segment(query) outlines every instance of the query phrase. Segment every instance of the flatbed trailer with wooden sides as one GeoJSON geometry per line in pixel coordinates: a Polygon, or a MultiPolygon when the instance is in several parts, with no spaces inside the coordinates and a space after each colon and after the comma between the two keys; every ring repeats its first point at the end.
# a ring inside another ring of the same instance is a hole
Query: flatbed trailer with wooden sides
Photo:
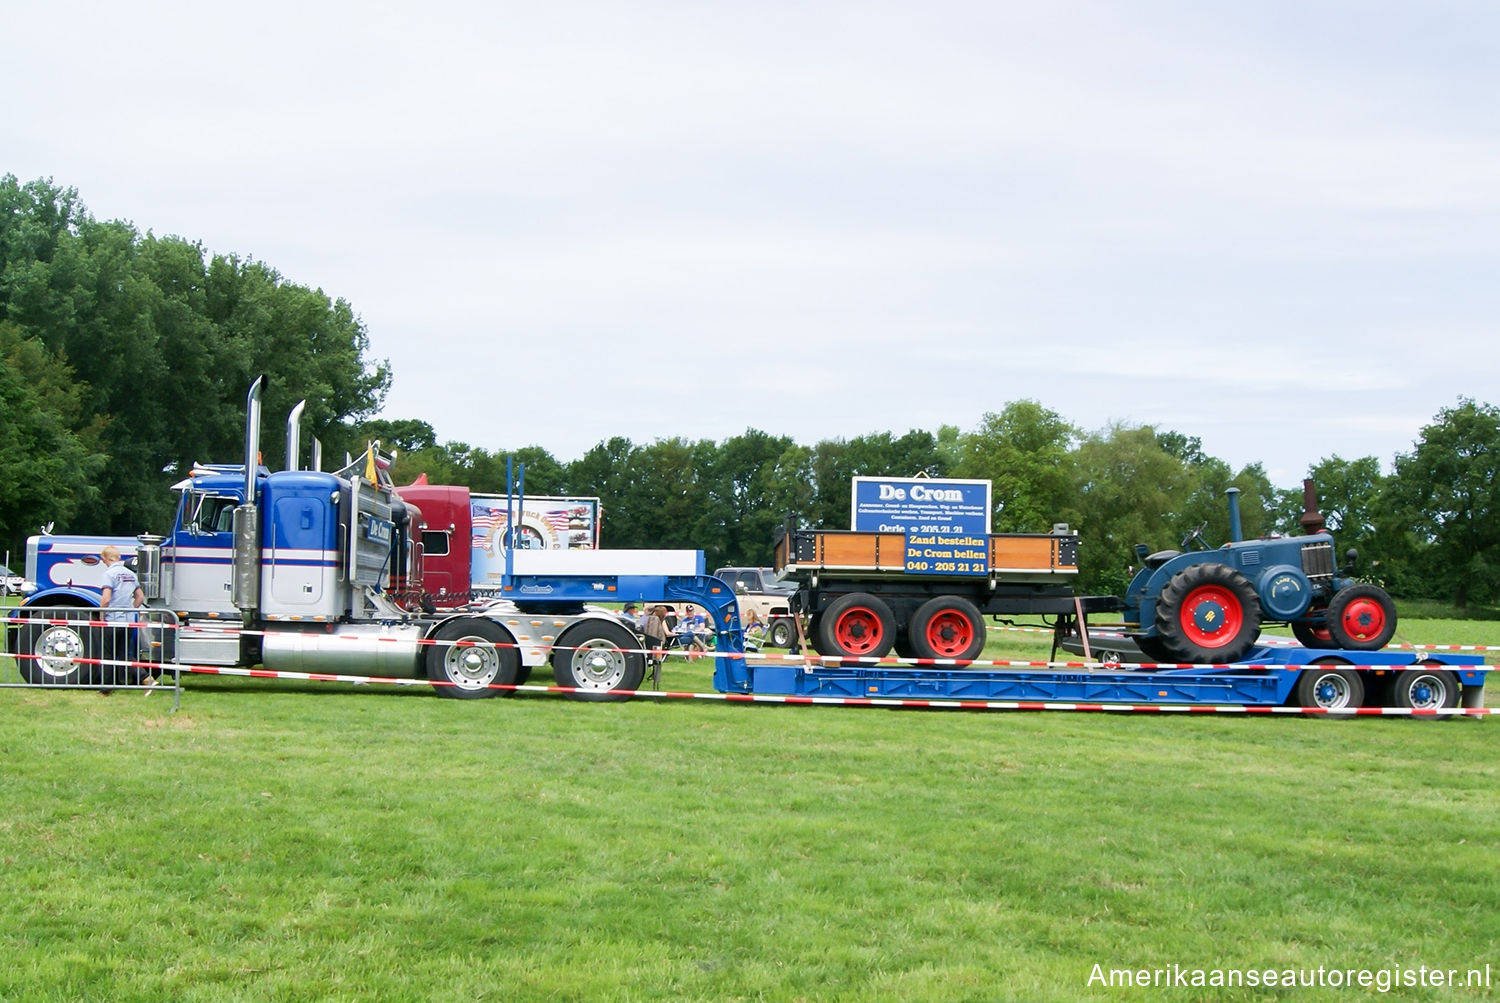
{"type": "Polygon", "coordinates": [[[807,639],[824,655],[878,658],[893,650],[908,657],[971,660],[985,647],[985,616],[1042,615],[1085,617],[1089,614],[1120,611],[1120,601],[1114,597],[1076,596],[1072,585],[1078,575],[1078,536],[1061,524],[1051,534],[991,534],[874,532],[795,528],[789,525],[779,528],[773,543],[773,562],[777,575],[798,585],[791,601],[792,612],[807,617],[807,639]]]}

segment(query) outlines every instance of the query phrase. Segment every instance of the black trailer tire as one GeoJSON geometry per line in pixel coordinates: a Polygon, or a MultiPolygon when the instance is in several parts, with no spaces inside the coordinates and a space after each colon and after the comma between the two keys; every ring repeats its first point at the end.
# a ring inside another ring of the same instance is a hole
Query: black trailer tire
{"type": "Polygon", "coordinates": [[[853,593],[834,599],[818,617],[814,642],[820,654],[852,658],[878,659],[888,653],[895,642],[897,630],[894,614],[884,601],[866,593],[853,593]]]}
{"type": "Polygon", "coordinates": [[[497,623],[483,617],[461,617],[444,622],[439,626],[426,653],[427,674],[439,695],[450,698],[471,699],[514,694],[514,690],[494,688],[514,686],[520,663],[520,655],[515,641],[507,631],[497,623]]]}
{"type": "Polygon", "coordinates": [[[13,632],[16,660],[21,677],[30,685],[57,685],[76,686],[92,684],[96,679],[98,666],[85,663],[82,659],[96,657],[84,628],[68,623],[25,623],[13,632]]]}
{"type": "Polygon", "coordinates": [[[1340,660],[1329,660],[1314,663],[1303,669],[1294,690],[1293,699],[1297,705],[1306,708],[1319,708],[1325,710],[1340,710],[1364,706],[1364,680],[1357,671],[1338,667],[1348,664],[1340,660]]]}
{"type": "Polygon", "coordinates": [[[1374,585],[1356,583],[1341,590],[1331,600],[1326,614],[1328,629],[1335,646],[1351,650],[1378,650],[1385,647],[1395,633],[1397,620],[1394,604],[1384,589],[1374,585]]]}
{"type": "Polygon", "coordinates": [[[1252,584],[1243,574],[1223,564],[1205,563],[1191,566],[1171,577],[1156,604],[1155,625],[1159,639],[1175,661],[1187,663],[1226,663],[1240,660],[1249,652],[1258,636],[1261,622],[1261,608],[1252,584]]]}
{"type": "Polygon", "coordinates": [[[1305,648],[1313,650],[1330,649],[1338,647],[1327,627],[1316,627],[1305,621],[1293,621],[1291,625],[1292,632],[1297,641],[1305,648]]]}
{"type": "Polygon", "coordinates": [[[771,647],[786,648],[791,648],[795,641],[796,635],[795,627],[790,619],[784,617],[772,619],[767,641],[771,647]]]}
{"type": "Polygon", "coordinates": [[[585,620],[573,626],[561,636],[554,647],[552,659],[556,684],[575,691],[568,694],[571,699],[596,702],[629,700],[631,693],[641,687],[646,669],[646,658],[641,639],[620,625],[602,620],[585,620]]]}
{"type": "Polygon", "coordinates": [[[939,596],[924,602],[913,614],[907,626],[908,642],[913,653],[917,658],[971,661],[983,650],[986,637],[986,626],[976,605],[963,597],[939,596]]]}
{"type": "Polygon", "coordinates": [[[1390,684],[1391,706],[1419,710],[1433,710],[1457,707],[1460,698],[1459,685],[1456,676],[1450,671],[1431,664],[1396,673],[1390,684]]]}

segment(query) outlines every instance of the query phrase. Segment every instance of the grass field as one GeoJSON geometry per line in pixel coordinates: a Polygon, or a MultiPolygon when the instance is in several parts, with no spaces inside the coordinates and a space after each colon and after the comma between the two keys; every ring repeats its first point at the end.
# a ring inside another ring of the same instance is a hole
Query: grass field
{"type": "MultiPolygon", "coordinates": [[[[1491,968],[1491,988],[1400,988],[1401,999],[1495,999],[1500,978],[1500,770],[1495,722],[933,712],[660,702],[591,706],[539,695],[477,702],[442,701],[421,690],[315,686],[194,677],[176,715],[164,695],[6,690],[0,783],[0,1000],[1025,999],[1335,999],[1376,989],[1111,989],[1089,981],[1095,969],[1331,969],[1491,968]]],[[[1500,622],[1407,621],[1401,633],[1419,643],[1500,644],[1500,622]]],[[[1046,637],[1004,632],[988,657],[1046,658],[1046,637]]],[[[710,666],[670,662],[668,687],[703,688],[710,666]]]]}

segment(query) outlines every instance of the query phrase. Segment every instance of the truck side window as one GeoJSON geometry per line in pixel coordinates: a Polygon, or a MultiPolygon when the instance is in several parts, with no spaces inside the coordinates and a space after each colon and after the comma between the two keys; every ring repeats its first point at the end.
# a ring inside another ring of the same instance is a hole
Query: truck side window
{"type": "Polygon", "coordinates": [[[238,500],[234,498],[208,495],[202,495],[190,501],[191,513],[187,521],[187,528],[195,535],[211,535],[231,532],[233,528],[233,514],[238,500]]]}
{"type": "Polygon", "coordinates": [[[423,551],[425,556],[445,556],[449,554],[449,533],[445,531],[425,531],[421,534],[423,551]]]}

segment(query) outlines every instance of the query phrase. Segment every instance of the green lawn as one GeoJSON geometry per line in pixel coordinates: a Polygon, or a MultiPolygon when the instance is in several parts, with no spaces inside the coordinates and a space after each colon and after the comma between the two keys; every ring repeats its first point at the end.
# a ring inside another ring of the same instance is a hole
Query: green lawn
{"type": "MultiPolygon", "coordinates": [[[[542,695],[462,703],[421,691],[192,677],[177,715],[162,694],[3,690],[0,790],[0,1000],[1027,999],[1332,999],[1350,996],[1339,989],[1119,990],[1088,984],[1094,968],[1465,968],[1488,963],[1500,983],[1500,783],[1495,722],[936,712],[655,702],[587,705],[542,695]]],[[[1002,634],[988,657],[1046,657],[1045,637],[1002,634]]],[[[1403,999],[1495,999],[1497,989],[1426,988],[1390,994],[1403,999]]],[[[664,684],[700,689],[710,664],[672,661],[664,684]]],[[[1500,643],[1432,633],[1415,621],[1406,630],[1421,642],[1500,643]]]]}

